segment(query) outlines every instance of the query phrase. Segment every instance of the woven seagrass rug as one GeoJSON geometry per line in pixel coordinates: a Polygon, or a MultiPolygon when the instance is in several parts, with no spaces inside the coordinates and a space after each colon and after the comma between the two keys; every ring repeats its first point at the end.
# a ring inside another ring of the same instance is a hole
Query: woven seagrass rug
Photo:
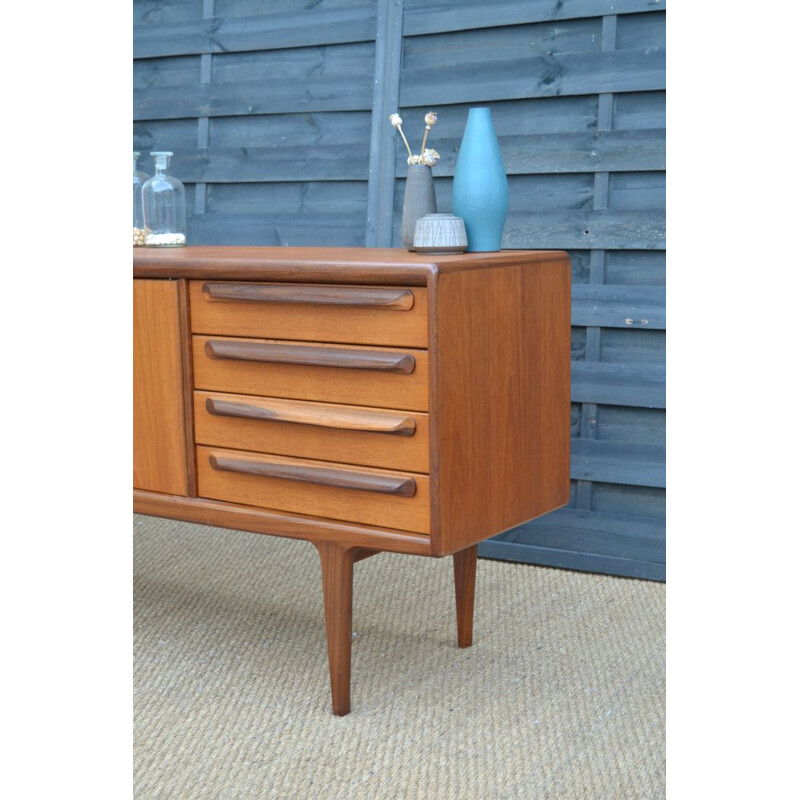
{"type": "Polygon", "coordinates": [[[137,800],[189,798],[291,800],[494,800],[505,798],[609,798],[652,799],[665,797],[665,584],[479,559],[473,648],[457,649],[451,561],[383,553],[355,565],[352,713],[340,719],[331,714],[319,566],[316,549],[308,543],[134,515],[134,789],[137,800]]]}

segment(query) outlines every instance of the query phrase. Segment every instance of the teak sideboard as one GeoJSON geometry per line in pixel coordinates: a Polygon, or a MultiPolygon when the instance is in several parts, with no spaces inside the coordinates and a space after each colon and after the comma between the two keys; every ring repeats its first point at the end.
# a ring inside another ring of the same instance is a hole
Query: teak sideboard
{"type": "Polygon", "coordinates": [[[134,512],[233,529],[309,540],[320,554],[333,712],[342,716],[350,711],[353,563],[382,551],[437,557],[453,555],[458,646],[471,645],[478,542],[566,504],[569,494],[570,263],[566,253],[555,251],[508,251],[427,256],[398,249],[237,247],[190,247],[174,249],[133,249],[134,512]]]}

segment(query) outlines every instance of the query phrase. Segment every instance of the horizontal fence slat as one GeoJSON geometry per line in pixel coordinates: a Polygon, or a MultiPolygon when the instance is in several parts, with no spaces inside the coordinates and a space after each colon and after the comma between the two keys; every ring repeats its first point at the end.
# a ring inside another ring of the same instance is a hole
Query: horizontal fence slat
{"type": "MultiPolygon", "coordinates": [[[[498,139],[506,174],[533,174],[664,170],[666,165],[666,133],[664,129],[655,130],[612,131],[590,131],[524,135],[499,136],[498,139]]],[[[441,139],[430,143],[441,156],[435,167],[435,176],[448,177],[454,174],[460,143],[460,139],[441,139]]],[[[396,177],[405,177],[408,168],[406,150],[398,148],[396,164],[396,177]]]]}
{"type": "Polygon", "coordinates": [[[627,515],[570,508],[561,508],[501,534],[494,539],[499,541],[534,544],[538,546],[577,552],[591,552],[600,555],[645,561],[665,563],[666,530],[663,518],[635,515],[627,515]]]}
{"type": "Polygon", "coordinates": [[[433,77],[427,69],[406,69],[401,72],[400,107],[432,106],[459,103],[489,102],[507,99],[594,94],[601,92],[635,92],[665,89],[666,76],[665,47],[611,51],[572,53],[495,62],[473,62],[441,67],[433,77]]]}
{"type": "Polygon", "coordinates": [[[278,80],[274,78],[232,82],[214,82],[200,85],[143,89],[133,91],[133,120],[149,120],[266,114],[273,113],[301,113],[317,111],[369,111],[372,105],[372,81],[369,76],[351,77],[331,77],[311,77],[302,82],[278,80]]]}
{"type": "Polygon", "coordinates": [[[245,147],[212,149],[207,151],[176,153],[172,162],[173,172],[185,182],[231,183],[290,182],[317,180],[367,180],[369,164],[369,142],[358,142],[351,145],[321,145],[278,147],[245,147]]]}
{"type": "Polygon", "coordinates": [[[218,17],[167,24],[134,25],[133,52],[134,58],[150,58],[194,54],[244,52],[369,41],[375,39],[376,14],[373,8],[360,8],[305,11],[291,14],[276,14],[242,17],[218,17]]]}
{"type": "Polygon", "coordinates": [[[623,286],[572,284],[572,324],[579,326],[666,329],[666,289],[661,287],[623,286]]]}
{"type": "Polygon", "coordinates": [[[191,245],[228,245],[233,244],[275,246],[317,246],[364,247],[365,235],[365,215],[275,214],[268,215],[207,213],[189,216],[187,243],[191,245]],[[235,236],[230,235],[235,230],[235,236]]]}
{"type": "Polygon", "coordinates": [[[653,211],[560,209],[546,212],[509,212],[504,230],[502,247],[512,249],[623,249],[662,250],[666,248],[666,211],[653,211]]]}
{"type": "MultiPolygon", "coordinates": [[[[354,144],[219,148],[192,152],[185,149],[177,153],[173,161],[174,171],[180,170],[186,181],[215,183],[323,180],[366,180],[368,176],[369,142],[354,142],[354,144]]],[[[499,139],[507,174],[568,173],[585,171],[648,170],[663,168],[663,149],[656,142],[664,139],[664,132],[610,132],[611,136],[599,138],[596,134],[552,135],[537,137],[506,137],[499,139]],[[593,141],[600,150],[610,138],[615,139],[605,154],[592,151],[593,141]],[[530,152],[526,152],[525,141],[530,143],[530,152]],[[579,154],[577,147],[589,148],[579,154]],[[624,156],[624,151],[629,152],[633,157],[624,156]]],[[[435,177],[452,177],[457,155],[458,141],[439,143],[443,157],[435,167],[435,177]]],[[[408,168],[406,161],[401,155],[397,160],[396,177],[404,178],[408,168]]]]}
{"type": "Polygon", "coordinates": [[[403,36],[411,36],[435,33],[549,21],[646,12],[665,10],[666,0],[561,0],[555,3],[551,0],[526,0],[522,2],[508,2],[467,4],[457,3],[451,6],[423,2],[406,5],[403,23],[403,36]]]}
{"type": "Polygon", "coordinates": [[[593,403],[603,405],[628,406],[664,409],[666,405],[666,376],[664,367],[645,365],[626,365],[598,362],[573,361],[571,365],[571,402],[582,403],[593,403]]]}
{"type": "Polygon", "coordinates": [[[666,582],[666,564],[599,555],[589,552],[565,551],[537,546],[532,544],[500,541],[491,539],[480,543],[477,548],[479,557],[547,567],[560,568],[599,574],[666,582]]]}
{"type": "Polygon", "coordinates": [[[571,441],[571,460],[570,477],[574,480],[582,480],[650,487],[665,488],[666,472],[666,448],[660,445],[634,444],[610,441],[575,438],[571,441]]]}

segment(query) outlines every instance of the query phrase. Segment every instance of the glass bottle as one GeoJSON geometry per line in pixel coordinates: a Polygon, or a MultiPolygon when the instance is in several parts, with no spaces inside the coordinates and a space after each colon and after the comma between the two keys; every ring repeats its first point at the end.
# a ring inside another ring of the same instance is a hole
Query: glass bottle
{"type": "Polygon", "coordinates": [[[186,239],[185,189],[180,181],[167,174],[173,152],[159,151],[150,153],[154,160],[155,173],[143,186],[143,198],[145,230],[145,246],[168,247],[185,246],[186,239]]]}
{"type": "Polygon", "coordinates": [[[144,246],[144,219],[142,190],[144,183],[148,180],[149,176],[137,169],[140,152],[134,150],[133,155],[133,246],[144,246]]]}

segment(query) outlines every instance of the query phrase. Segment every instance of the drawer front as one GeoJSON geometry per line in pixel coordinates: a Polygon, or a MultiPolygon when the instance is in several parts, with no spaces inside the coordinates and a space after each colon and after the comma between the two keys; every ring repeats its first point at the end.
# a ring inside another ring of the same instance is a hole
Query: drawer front
{"type": "Polygon", "coordinates": [[[247,337],[400,346],[427,348],[428,337],[427,290],[416,288],[257,283],[248,282],[192,281],[190,285],[191,324],[193,333],[247,337]]]}
{"type": "Polygon", "coordinates": [[[263,397],[196,391],[194,397],[195,440],[199,444],[353,464],[428,473],[428,414],[420,412],[389,410],[263,397]]]}
{"type": "Polygon", "coordinates": [[[429,482],[426,475],[277,456],[202,446],[197,446],[198,494],[205,498],[427,534],[430,530],[429,482]]]}
{"type": "Polygon", "coordinates": [[[428,353],[424,350],[364,347],[249,339],[193,336],[194,383],[196,389],[345,404],[428,411],[428,353]]]}

